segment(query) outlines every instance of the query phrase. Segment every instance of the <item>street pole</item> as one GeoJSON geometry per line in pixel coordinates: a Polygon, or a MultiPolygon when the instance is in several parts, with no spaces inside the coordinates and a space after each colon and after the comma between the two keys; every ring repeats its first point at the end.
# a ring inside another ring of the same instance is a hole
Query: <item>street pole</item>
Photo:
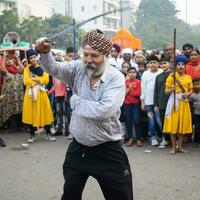
{"type": "Polygon", "coordinates": [[[121,8],[120,15],[120,25],[122,29],[123,26],[123,21],[122,8],[122,0],[120,0],[120,10],[121,8]]]}
{"type": "MultiPolygon", "coordinates": [[[[74,55],[74,60],[76,57],[76,29],[73,29],[73,45],[74,53],[73,51],[74,55]]],[[[73,20],[73,26],[76,24],[75,21],[74,17],[73,20]]]]}
{"type": "Polygon", "coordinates": [[[185,4],[186,3],[185,7],[186,6],[186,24],[188,20],[188,13],[187,12],[188,12],[187,8],[188,10],[187,1],[188,0],[186,0],[185,4]]]}

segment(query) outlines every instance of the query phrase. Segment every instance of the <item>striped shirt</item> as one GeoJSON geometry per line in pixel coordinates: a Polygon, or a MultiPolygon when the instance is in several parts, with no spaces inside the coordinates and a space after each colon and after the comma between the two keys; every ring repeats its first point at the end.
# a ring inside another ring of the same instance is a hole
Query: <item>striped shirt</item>
{"type": "Polygon", "coordinates": [[[125,80],[123,75],[116,69],[108,64],[106,68],[99,81],[98,80],[94,86],[91,85],[83,65],[80,61],[64,62],[62,63],[56,62],[51,53],[41,54],[40,60],[43,67],[48,73],[57,78],[63,81],[73,89],[74,93],[71,99],[72,117],[70,123],[70,131],[76,140],[80,143],[87,146],[94,146],[110,141],[114,141],[121,140],[123,136],[121,128],[121,124],[119,120],[120,112],[120,108],[124,100],[125,96],[125,80]]]}

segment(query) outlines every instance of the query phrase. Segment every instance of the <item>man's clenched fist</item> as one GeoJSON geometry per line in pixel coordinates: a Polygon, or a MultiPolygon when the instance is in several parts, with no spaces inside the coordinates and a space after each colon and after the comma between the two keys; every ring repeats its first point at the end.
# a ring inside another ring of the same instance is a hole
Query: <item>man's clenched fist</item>
{"type": "Polygon", "coordinates": [[[41,37],[43,38],[38,38],[40,39],[36,40],[35,49],[40,53],[48,53],[50,50],[52,45],[51,41],[49,41],[47,37],[41,37]]]}

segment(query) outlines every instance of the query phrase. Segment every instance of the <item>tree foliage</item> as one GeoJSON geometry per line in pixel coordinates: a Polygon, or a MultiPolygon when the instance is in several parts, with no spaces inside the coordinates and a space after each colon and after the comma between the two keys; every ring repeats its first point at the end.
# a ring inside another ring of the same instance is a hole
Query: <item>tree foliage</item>
{"type": "Polygon", "coordinates": [[[136,19],[134,33],[143,40],[143,46],[146,48],[155,48],[162,49],[165,44],[169,43],[173,43],[173,29],[176,28],[177,30],[177,47],[181,48],[182,44],[189,42],[197,46],[200,38],[196,32],[192,30],[192,26],[177,18],[178,10],[177,10],[174,2],[169,0],[141,0],[138,8],[136,12],[136,19]]]}
{"type": "MultiPolygon", "coordinates": [[[[59,32],[72,26],[72,18],[67,16],[64,16],[60,14],[56,14],[48,18],[42,19],[44,18],[33,16],[28,17],[30,18],[23,19],[21,22],[20,20],[16,10],[11,10],[9,11],[4,11],[2,15],[0,17],[0,42],[2,42],[4,37],[7,32],[14,31],[18,32],[20,35],[21,41],[25,41],[31,43],[32,43],[37,39],[45,36],[50,37],[59,32]]],[[[66,49],[67,46],[72,46],[72,33],[68,33],[61,38],[55,40],[56,43],[55,48],[66,49]]],[[[81,42],[80,42],[83,34],[83,30],[79,29],[76,33],[76,41],[77,47],[79,47],[81,42]]]]}
{"type": "Polygon", "coordinates": [[[0,40],[2,41],[4,37],[7,32],[12,31],[18,32],[19,30],[19,17],[16,9],[12,9],[14,10],[6,11],[6,10],[2,12],[2,15],[0,15],[0,40]]]}

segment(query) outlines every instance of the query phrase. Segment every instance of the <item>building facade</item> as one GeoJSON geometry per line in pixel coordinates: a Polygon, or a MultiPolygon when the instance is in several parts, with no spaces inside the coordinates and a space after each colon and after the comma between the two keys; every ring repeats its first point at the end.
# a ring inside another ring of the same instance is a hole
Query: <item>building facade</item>
{"type": "Polygon", "coordinates": [[[20,2],[18,3],[19,9],[19,14],[21,18],[25,18],[31,16],[31,15],[39,17],[49,17],[51,16],[51,12],[50,8],[51,8],[49,0],[17,0],[20,2]]]}
{"type": "Polygon", "coordinates": [[[112,35],[122,26],[123,27],[129,29],[133,21],[133,17],[134,5],[133,0],[99,0],[95,1],[87,0],[0,0],[0,10],[11,9],[15,7],[19,9],[20,18],[24,18],[28,17],[32,15],[39,17],[49,17],[56,13],[60,13],[61,14],[70,16],[76,20],[76,23],[82,22],[95,16],[114,10],[118,9],[121,7],[126,7],[131,8],[121,13],[119,12],[114,12],[110,14],[96,19],[89,22],[80,27],[86,30],[94,29],[98,28],[112,35]]]}
{"type": "Polygon", "coordinates": [[[136,7],[133,1],[135,0],[121,0],[121,3],[120,3],[123,8],[130,8],[126,10],[127,11],[122,12],[121,19],[121,23],[120,23],[123,28],[130,29],[132,26],[133,28],[133,25],[135,21],[135,16],[134,14],[136,10],[136,7]]]}
{"type": "Polygon", "coordinates": [[[18,9],[18,0],[1,0],[0,3],[0,13],[2,13],[2,11],[6,10],[10,10],[14,8],[18,9]]]}
{"type": "MultiPolygon", "coordinates": [[[[120,8],[119,7],[119,0],[100,0],[96,1],[86,0],[50,0],[51,2],[51,14],[59,13],[70,16],[76,19],[76,23],[82,22],[93,17],[112,10],[120,8]]],[[[120,14],[121,13],[117,12],[99,18],[87,23],[82,26],[83,29],[88,30],[96,28],[98,28],[108,33],[112,34],[116,32],[119,28],[120,23],[120,14]]]]}

